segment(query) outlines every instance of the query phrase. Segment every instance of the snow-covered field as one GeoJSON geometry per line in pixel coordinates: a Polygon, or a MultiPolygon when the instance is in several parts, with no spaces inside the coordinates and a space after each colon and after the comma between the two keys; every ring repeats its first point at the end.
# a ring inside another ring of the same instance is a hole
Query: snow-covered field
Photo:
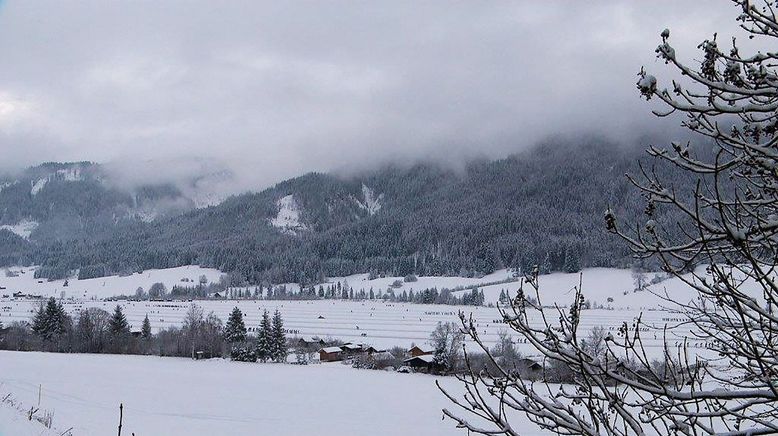
{"type": "Polygon", "coordinates": [[[205,275],[209,282],[218,282],[222,273],[215,269],[192,266],[177,267],[177,268],[150,270],[126,276],[113,276],[81,280],[71,278],[67,280],[69,286],[65,286],[65,280],[48,281],[34,278],[35,267],[14,267],[0,270],[0,298],[19,292],[29,295],[54,296],[58,298],[64,293],[65,298],[71,298],[83,300],[100,299],[120,295],[133,295],[138,287],[148,290],[155,282],[161,282],[170,290],[174,285],[185,286],[191,286],[196,283],[201,275],[205,275]],[[187,279],[191,282],[183,282],[182,279],[187,279]]]}
{"type": "MultiPolygon", "coordinates": [[[[380,300],[355,301],[341,300],[289,301],[236,300],[208,300],[195,302],[225,321],[233,307],[237,306],[244,312],[249,330],[258,327],[262,311],[280,311],[291,336],[315,336],[367,343],[382,348],[425,343],[438,322],[458,321],[457,313],[473,314],[483,339],[488,344],[495,343],[500,332],[505,329],[498,310],[493,307],[430,305],[385,302],[380,300]]],[[[192,266],[146,272],[125,277],[112,277],[84,280],[71,280],[66,289],[61,281],[39,283],[32,278],[33,270],[25,269],[16,277],[0,277],[0,286],[6,287],[2,294],[30,288],[44,295],[58,295],[63,290],[74,299],[65,299],[64,306],[74,316],[87,307],[99,307],[111,312],[117,304],[122,306],[133,328],[139,329],[143,318],[148,315],[154,332],[170,326],[181,326],[190,301],[150,302],[103,302],[96,297],[133,293],[138,286],[148,289],[153,282],[164,282],[169,289],[184,277],[194,281],[203,273],[212,281],[218,280],[219,271],[192,266]]],[[[593,309],[583,311],[581,331],[585,334],[597,325],[612,330],[642,314],[644,322],[659,328],[678,320],[673,311],[665,307],[666,303],[650,291],[632,292],[632,277],[629,271],[610,269],[594,269],[583,272],[584,295],[591,301],[602,304],[609,309],[593,309]]],[[[581,279],[579,274],[559,274],[541,276],[541,297],[544,304],[568,305],[573,297],[573,289],[581,279]]],[[[499,281],[512,277],[506,269],[482,278],[438,277],[420,277],[417,282],[404,283],[402,289],[420,290],[428,287],[449,288],[499,281]]],[[[0,298],[0,321],[7,325],[14,321],[30,320],[40,301],[27,299],[0,298]]],[[[677,279],[670,279],[653,286],[652,292],[667,293],[679,300],[690,299],[693,294],[690,288],[677,279]]],[[[355,290],[388,287],[396,278],[367,279],[367,274],[331,280],[346,282],[355,290]]],[[[496,301],[503,288],[513,295],[520,283],[512,282],[482,287],[488,301],[496,301]]],[[[649,349],[660,352],[663,343],[659,331],[648,331],[643,336],[649,349]]],[[[674,329],[669,338],[670,345],[688,335],[688,330],[674,329]]],[[[704,342],[697,340],[690,345],[694,349],[704,349],[704,342]]],[[[519,344],[524,353],[533,353],[531,349],[519,344]]]]}
{"type": "MultiPolygon", "coordinates": [[[[338,364],[317,364],[306,366],[238,363],[223,360],[193,361],[186,359],[133,356],[88,355],[0,352],[0,393],[9,392],[27,404],[37,400],[37,386],[43,385],[42,409],[53,411],[55,428],[74,428],[74,435],[100,435],[115,431],[119,402],[125,403],[125,434],[267,434],[281,435],[314,434],[330,435],[458,434],[451,421],[442,421],[440,409],[449,405],[435,387],[433,376],[357,370],[338,364]]],[[[233,307],[240,307],[250,330],[258,326],[262,310],[281,311],[290,336],[317,336],[369,344],[379,348],[425,344],[438,322],[457,321],[458,312],[472,313],[485,343],[493,345],[504,328],[497,308],[340,300],[294,301],[238,300],[207,300],[194,302],[225,320],[233,307]]],[[[648,325],[671,327],[668,339],[670,345],[690,335],[688,329],[672,327],[680,318],[654,293],[665,293],[680,301],[689,301],[694,292],[678,279],[668,279],[652,286],[649,291],[635,292],[631,271],[597,268],[580,274],[553,274],[540,277],[542,303],[566,305],[573,299],[573,288],[582,280],[585,297],[608,308],[583,310],[580,334],[585,335],[597,325],[612,330],[640,315],[648,325]]],[[[62,281],[40,283],[32,277],[34,270],[17,268],[18,277],[0,277],[1,294],[21,292],[58,296],[66,290],[65,309],[74,315],[88,307],[100,307],[110,312],[119,303],[135,330],[147,314],[154,330],[180,325],[192,301],[144,302],[104,302],[100,298],[120,294],[132,294],[139,285],[145,289],[155,282],[164,282],[169,289],[185,277],[194,282],[202,274],[216,282],[222,273],[194,266],[146,272],[132,276],[70,281],[65,289],[62,281]]],[[[503,270],[481,278],[441,277],[419,277],[417,282],[403,283],[399,291],[464,287],[513,279],[510,271],[503,270]]],[[[29,320],[40,301],[0,297],[0,322],[29,320]]],[[[399,278],[389,277],[370,280],[365,274],[331,279],[328,283],[345,282],[355,290],[385,290],[399,278]]],[[[659,357],[664,343],[660,330],[648,330],[642,334],[648,352],[659,357]]],[[[502,289],[514,295],[518,281],[481,287],[488,302],[496,302],[502,289]]],[[[22,425],[0,414],[0,436],[23,434],[8,425],[22,425]]],[[[690,341],[690,352],[706,354],[704,341],[690,341]]],[[[523,354],[536,354],[526,343],[516,345],[523,354]]],[[[539,434],[533,425],[523,426],[521,434],[539,434]]],[[[443,382],[456,389],[456,381],[447,377],[443,382]]]]}
{"type": "MultiPolygon", "coordinates": [[[[133,356],[0,352],[0,390],[9,391],[26,404],[37,404],[38,388],[42,387],[41,409],[53,411],[55,428],[72,428],[73,436],[102,436],[116,433],[120,402],[124,405],[123,434],[208,436],[215,435],[375,435],[449,435],[466,434],[455,428],[451,420],[442,420],[441,408],[452,407],[434,385],[435,377],[418,374],[402,374],[349,368],[338,363],[302,366],[273,364],[251,364],[219,360],[193,361],[188,359],[133,356]]],[[[0,436],[15,436],[7,426],[0,414],[0,436]]],[[[442,377],[443,385],[457,390],[456,380],[442,377]]],[[[527,423],[522,434],[540,434],[536,428],[527,423]]]]}
{"type": "MultiPolygon", "coordinates": [[[[353,301],[329,300],[307,301],[255,301],[247,300],[217,301],[210,300],[195,302],[204,308],[207,313],[212,311],[225,322],[233,307],[237,306],[243,311],[246,324],[250,331],[259,326],[262,310],[272,311],[278,309],[282,314],[290,336],[316,336],[370,344],[379,348],[389,348],[393,346],[409,347],[413,344],[425,344],[438,322],[458,322],[458,311],[473,314],[483,340],[488,344],[496,343],[499,332],[506,329],[496,308],[464,306],[423,305],[406,303],[386,303],[378,301],[353,301]]],[[[186,312],[192,302],[113,302],[87,301],[78,303],[66,302],[63,307],[73,315],[88,307],[98,307],[111,312],[117,304],[121,305],[133,329],[139,329],[144,317],[148,314],[154,332],[169,326],[181,326],[186,312]]],[[[593,310],[584,310],[580,329],[585,335],[597,325],[614,331],[625,321],[629,323],[642,312],[635,310],[593,310]]],[[[39,303],[35,301],[0,302],[0,320],[7,325],[14,321],[30,320],[39,303]]],[[[674,313],[663,310],[643,311],[643,321],[660,327],[667,323],[672,324],[674,313]]],[[[661,335],[658,331],[648,331],[644,335],[647,348],[660,354],[662,344],[661,335]]],[[[534,352],[527,344],[518,344],[519,349],[526,353],[534,352]]],[[[691,348],[703,348],[703,341],[692,341],[691,348]]],[[[678,330],[675,334],[682,335],[684,331],[678,330]]],[[[552,321],[557,316],[551,315],[552,321]]]]}

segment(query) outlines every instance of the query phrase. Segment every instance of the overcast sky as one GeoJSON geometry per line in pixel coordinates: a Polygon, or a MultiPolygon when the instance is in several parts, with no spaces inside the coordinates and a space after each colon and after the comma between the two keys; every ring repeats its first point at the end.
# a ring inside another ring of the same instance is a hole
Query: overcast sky
{"type": "Polygon", "coordinates": [[[640,100],[634,86],[639,68],[666,69],[653,55],[662,28],[669,27],[680,57],[698,58],[695,45],[718,29],[723,36],[734,34],[737,9],[727,1],[532,2],[378,1],[245,2],[201,1],[0,1],[0,167],[9,169],[50,161],[87,160],[100,162],[175,161],[199,156],[230,166],[256,189],[306,171],[373,165],[378,162],[436,157],[452,161],[480,154],[495,158],[520,150],[551,134],[593,132],[622,136],[657,127],[648,104],[640,100]]]}

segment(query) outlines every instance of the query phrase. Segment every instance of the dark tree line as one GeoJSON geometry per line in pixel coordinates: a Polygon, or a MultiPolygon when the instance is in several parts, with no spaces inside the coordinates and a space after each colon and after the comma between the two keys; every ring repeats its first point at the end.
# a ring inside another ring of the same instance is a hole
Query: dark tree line
{"type": "MultiPolygon", "coordinates": [[[[260,193],[236,196],[217,206],[150,223],[128,223],[116,225],[111,232],[73,239],[38,239],[27,245],[9,237],[7,263],[26,261],[44,265],[39,275],[58,279],[79,270],[82,278],[191,264],[213,267],[242,276],[251,284],[293,282],[307,284],[321,282],[323,278],[364,272],[397,276],[416,275],[480,275],[509,266],[525,273],[538,264],[542,273],[557,271],[574,272],[586,267],[628,267],[632,262],[626,248],[607,236],[599,224],[603,208],[611,203],[622,216],[639,217],[644,206],[629,194],[621,174],[637,171],[638,151],[591,138],[575,143],[560,141],[546,143],[535,149],[496,162],[474,161],[461,173],[431,164],[419,164],[409,168],[389,167],[346,180],[323,174],[311,174],[287,181],[260,193]],[[292,193],[301,208],[301,218],[310,229],[290,236],[269,225],[269,221],[277,212],[276,200],[292,193]],[[381,210],[372,216],[358,206],[363,184],[383,195],[381,210]]],[[[656,171],[671,181],[685,181],[684,173],[659,166],[656,171]]],[[[676,211],[658,211],[656,221],[669,225],[678,218],[676,211]]]]}

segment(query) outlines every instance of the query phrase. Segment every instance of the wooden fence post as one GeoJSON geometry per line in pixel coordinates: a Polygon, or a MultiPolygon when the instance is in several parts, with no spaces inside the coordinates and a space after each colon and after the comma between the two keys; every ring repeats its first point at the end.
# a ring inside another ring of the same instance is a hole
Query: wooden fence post
{"type": "Polygon", "coordinates": [[[120,403],[120,416],[118,428],[118,436],[121,436],[122,427],[123,411],[123,403],[120,403]]]}

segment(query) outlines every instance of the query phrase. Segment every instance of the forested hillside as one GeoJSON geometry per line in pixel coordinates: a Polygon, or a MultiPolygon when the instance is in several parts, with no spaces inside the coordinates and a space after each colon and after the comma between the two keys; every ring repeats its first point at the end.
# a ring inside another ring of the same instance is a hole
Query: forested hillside
{"type": "MultiPolygon", "coordinates": [[[[433,164],[419,164],[409,167],[391,166],[347,177],[313,173],[289,180],[266,190],[232,197],[219,205],[149,222],[133,221],[114,226],[110,231],[73,239],[34,239],[28,242],[0,233],[4,263],[43,263],[42,275],[59,278],[79,270],[82,277],[191,264],[215,267],[252,282],[308,282],[360,272],[399,275],[480,275],[506,266],[525,270],[535,263],[544,271],[577,271],[583,267],[629,266],[632,262],[623,244],[604,231],[603,212],[610,205],[618,215],[638,219],[642,212],[641,201],[624,176],[625,172],[636,173],[638,157],[650,166],[650,160],[640,148],[622,148],[601,140],[575,144],[551,142],[500,161],[473,161],[460,171],[433,164]]],[[[658,220],[674,220],[660,211],[658,220]]]]}

